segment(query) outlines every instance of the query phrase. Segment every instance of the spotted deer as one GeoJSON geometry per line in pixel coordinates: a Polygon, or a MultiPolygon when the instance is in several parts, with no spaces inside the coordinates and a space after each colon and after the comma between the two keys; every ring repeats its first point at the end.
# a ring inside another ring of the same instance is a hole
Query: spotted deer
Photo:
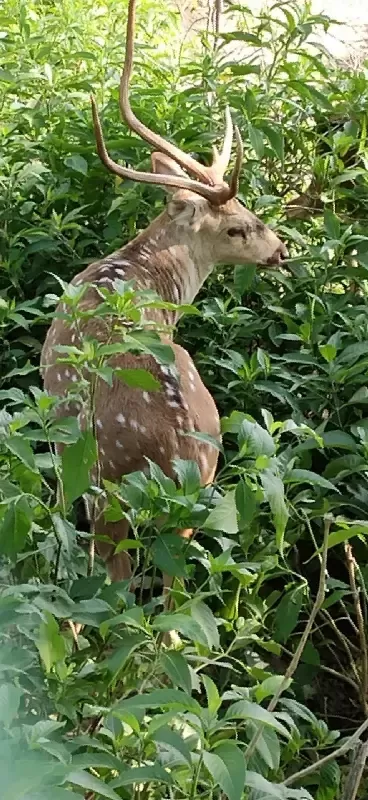
{"type": "MultiPolygon", "coordinates": [[[[155,149],[152,155],[152,172],[141,172],[115,163],[107,152],[96,104],[92,97],[92,113],[98,154],[104,165],[115,175],[135,181],[159,185],[170,193],[166,210],[132,241],[116,251],[93,263],[73,278],[72,285],[89,284],[80,304],[82,308],[92,310],[102,301],[93,284],[113,288],[115,279],[134,280],[138,288],[151,288],[164,300],[177,305],[191,303],[216,264],[240,264],[279,265],[287,256],[286,248],[276,235],[236,199],[243,152],[239,130],[235,128],[237,149],[234,169],[228,182],[223,179],[231,156],[233,129],[230,113],[226,110],[226,128],[221,153],[214,148],[212,165],[205,166],[149,129],[136,118],[130,106],[129,87],[132,69],[135,20],[135,0],[129,0],[125,60],[120,82],[120,101],[121,113],[129,128],[155,149]]],[[[186,432],[196,432],[220,439],[219,415],[214,401],[186,350],[173,341],[171,333],[163,333],[161,339],[172,347],[175,357],[175,370],[163,367],[150,355],[127,353],[110,358],[114,368],[143,368],[153,374],[160,384],[159,391],[142,391],[128,386],[114,377],[112,386],[101,380],[97,384],[95,395],[95,425],[101,477],[117,482],[128,472],[144,470],[147,458],[157,463],[166,474],[174,478],[173,463],[174,458],[194,460],[199,467],[202,485],[211,484],[216,473],[218,450],[204,439],[182,435],[186,432]]],[[[50,394],[63,397],[76,377],[72,369],[59,361],[59,353],[54,350],[55,345],[71,345],[76,343],[77,334],[60,313],[55,316],[42,349],[42,366],[45,388],[50,394]]],[[[116,544],[128,535],[128,521],[108,522],[100,513],[96,533],[104,539],[95,543],[112,580],[129,579],[132,571],[128,552],[115,553],[116,544]]],[[[177,312],[146,308],[145,317],[148,327],[151,321],[176,324],[177,312]]],[[[103,330],[97,315],[83,322],[82,331],[84,336],[103,339],[103,330]]],[[[192,530],[180,530],[180,536],[190,537],[192,530]]],[[[164,584],[168,589],[171,580],[164,576],[164,584]]],[[[63,413],[70,416],[70,408],[63,413]]]]}

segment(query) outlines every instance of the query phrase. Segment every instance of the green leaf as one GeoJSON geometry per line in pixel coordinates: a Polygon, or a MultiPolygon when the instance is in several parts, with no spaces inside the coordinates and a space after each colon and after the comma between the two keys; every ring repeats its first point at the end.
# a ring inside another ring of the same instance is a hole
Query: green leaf
{"type": "Polygon", "coordinates": [[[262,46],[262,41],[256,34],[247,32],[240,31],[235,30],[218,34],[225,42],[237,41],[241,41],[249,43],[254,45],[258,47],[262,46]]]}
{"type": "Polygon", "coordinates": [[[185,657],[179,652],[175,650],[171,650],[161,655],[161,663],[165,673],[166,673],[174,685],[182,689],[190,695],[192,691],[192,684],[190,671],[185,657]]]}
{"type": "Polygon", "coordinates": [[[350,526],[346,528],[339,529],[329,534],[328,541],[328,548],[334,547],[356,536],[368,536],[368,525],[363,523],[350,526]]]}
{"type": "Polygon", "coordinates": [[[266,726],[260,731],[258,726],[254,723],[249,722],[250,737],[257,734],[257,740],[256,749],[268,767],[273,770],[279,769],[281,752],[280,744],[277,733],[271,728],[266,726]]]}
{"type": "Polygon", "coordinates": [[[86,160],[81,156],[75,153],[74,155],[66,157],[64,161],[65,165],[74,171],[75,171],[84,175],[87,175],[88,169],[88,164],[86,160]]]}
{"type": "Polygon", "coordinates": [[[116,648],[105,660],[101,662],[101,666],[105,666],[113,676],[114,680],[125,667],[126,663],[136,650],[147,641],[147,637],[143,633],[131,634],[124,633],[124,636],[122,645],[116,648]]]}
{"type": "Polygon", "coordinates": [[[118,378],[130,387],[150,391],[159,391],[161,388],[161,384],[153,374],[147,370],[140,368],[126,368],[122,369],[117,369],[113,372],[118,378]]]}
{"type": "Polygon", "coordinates": [[[323,345],[319,345],[319,351],[324,359],[329,363],[333,361],[334,360],[336,356],[337,350],[335,346],[331,344],[327,344],[323,345]]]}
{"type": "Polygon", "coordinates": [[[297,625],[299,617],[303,604],[305,588],[303,583],[285,594],[281,600],[277,608],[274,621],[274,637],[278,642],[285,643],[297,625]]]}
{"type": "Polygon", "coordinates": [[[272,148],[279,159],[282,163],[284,159],[284,138],[282,132],[277,128],[268,124],[262,123],[262,129],[267,137],[272,148]]]}
{"type": "Polygon", "coordinates": [[[173,577],[185,577],[187,574],[184,552],[185,543],[178,534],[172,533],[159,533],[155,539],[152,546],[152,558],[154,565],[158,567],[162,572],[173,577]]]}
{"type": "Polygon", "coordinates": [[[23,495],[14,502],[10,503],[6,511],[0,527],[0,552],[14,559],[19,552],[23,550],[29,533],[32,527],[32,513],[26,496],[23,495]]]}
{"type": "Polygon", "coordinates": [[[228,741],[226,742],[221,742],[212,753],[203,752],[203,761],[214,782],[230,800],[239,800],[243,797],[245,778],[245,761],[243,753],[235,743],[228,741]]]}
{"type": "Polygon", "coordinates": [[[275,444],[273,439],[268,431],[256,422],[245,419],[241,425],[238,437],[239,445],[242,449],[242,451],[247,457],[251,456],[256,458],[261,455],[265,455],[269,457],[275,454],[275,444]]]}
{"type": "MultiPolygon", "coordinates": [[[[157,763],[149,766],[135,767],[124,770],[119,777],[115,779],[111,782],[111,786],[115,788],[119,788],[133,784],[144,784],[158,782],[171,785],[172,783],[172,778],[169,772],[165,770],[162,766],[157,763]]],[[[120,796],[114,795],[114,798],[120,800],[120,796]]]]}
{"type": "Polygon", "coordinates": [[[338,218],[330,209],[326,207],[324,211],[324,223],[325,229],[329,238],[339,240],[340,236],[340,222],[338,218]]]}
{"type": "Polygon", "coordinates": [[[216,714],[221,705],[221,699],[219,693],[215,684],[212,679],[208,676],[204,674],[202,677],[202,681],[204,685],[207,697],[208,708],[211,714],[214,715],[216,714]]]}
{"type": "Polygon", "coordinates": [[[200,626],[205,638],[206,638],[209,649],[218,649],[220,645],[220,640],[216,620],[211,610],[203,601],[192,603],[191,610],[191,616],[198,624],[200,626]]]}
{"type": "Polygon", "coordinates": [[[249,291],[253,283],[257,268],[257,265],[236,265],[234,272],[234,284],[236,292],[240,295],[242,295],[248,291],[249,291]]]}
{"type": "Polygon", "coordinates": [[[23,437],[15,435],[5,439],[4,443],[8,450],[18,457],[23,464],[36,473],[37,469],[33,451],[28,442],[23,437]]]}
{"type": "Polygon", "coordinates": [[[186,693],[178,689],[157,689],[147,693],[138,694],[118,702],[113,708],[113,710],[127,710],[169,707],[182,709],[188,711],[201,717],[202,709],[198,702],[191,697],[186,693]]]}
{"type": "Polygon", "coordinates": [[[262,132],[256,128],[250,123],[248,125],[248,133],[250,142],[252,146],[255,151],[258,158],[262,159],[264,155],[264,144],[263,139],[262,132]]]}
{"type": "Polygon", "coordinates": [[[368,389],[366,386],[362,386],[356,391],[348,401],[349,404],[360,403],[364,404],[368,403],[368,389]]]}
{"type": "Polygon", "coordinates": [[[235,493],[236,505],[239,516],[240,528],[248,526],[252,521],[256,512],[257,504],[256,497],[256,493],[243,478],[240,478],[236,487],[235,493]]]}
{"type": "Polygon", "coordinates": [[[39,633],[37,644],[41,659],[45,667],[47,673],[50,673],[53,666],[63,660],[66,652],[65,647],[65,641],[60,633],[58,624],[52,614],[45,611],[46,622],[41,623],[39,633]]]}
{"type": "Polygon", "coordinates": [[[237,512],[235,497],[235,490],[230,490],[217,502],[215,506],[210,512],[205,523],[205,528],[207,529],[219,531],[230,534],[238,533],[237,512]]]}
{"type": "Polygon", "coordinates": [[[322,437],[325,447],[349,449],[355,451],[357,450],[357,444],[353,437],[346,432],[341,430],[331,430],[323,433],[322,437]]]}
{"type": "Polygon", "coordinates": [[[289,515],[286,505],[284,495],[284,486],[281,478],[273,473],[270,469],[265,469],[260,475],[265,497],[270,506],[276,531],[276,542],[277,546],[281,552],[283,551],[284,535],[289,515]]]}
{"type": "Polygon", "coordinates": [[[268,711],[258,704],[245,700],[239,700],[231,705],[226,712],[225,719],[250,719],[254,722],[261,723],[262,725],[266,725],[274,729],[284,736],[290,739],[290,734],[288,730],[277,718],[274,713],[268,711]]]}
{"type": "Polygon", "coordinates": [[[23,693],[21,689],[13,684],[5,683],[0,683],[0,722],[5,728],[9,728],[11,724],[17,716],[20,703],[23,693]]]}
{"type": "Polygon", "coordinates": [[[272,783],[267,780],[261,775],[255,772],[249,771],[247,769],[245,781],[245,785],[255,790],[260,797],[269,800],[286,800],[287,796],[283,787],[272,783]]]}
{"type": "MultiPolygon", "coordinates": [[[[284,681],[284,675],[274,675],[264,680],[255,690],[255,695],[257,702],[261,703],[266,697],[273,696],[277,692],[284,681]]],[[[285,684],[285,690],[291,685],[292,681],[290,678],[285,684]]]]}
{"type": "Polygon", "coordinates": [[[62,477],[65,499],[69,505],[86,492],[90,485],[90,471],[97,459],[97,450],[95,438],[90,430],[83,431],[81,436],[77,442],[65,448],[62,454],[62,477]]]}
{"type": "Polygon", "coordinates": [[[173,461],[173,468],[186,495],[190,495],[198,491],[199,491],[201,483],[201,477],[198,465],[195,461],[189,460],[184,460],[178,458],[173,461]]]}
{"type": "Polygon", "coordinates": [[[71,771],[68,775],[65,782],[69,782],[84,789],[95,793],[99,796],[107,798],[110,800],[121,800],[120,796],[106,783],[93,775],[82,770],[71,771]]]}
{"type": "Polygon", "coordinates": [[[292,469],[287,474],[284,479],[285,483],[309,483],[313,485],[317,485],[330,490],[335,493],[339,491],[331,482],[316,473],[308,470],[300,469],[292,469]]]}
{"type": "Polygon", "coordinates": [[[191,753],[188,746],[182,737],[174,730],[167,726],[163,726],[154,732],[151,738],[156,742],[162,743],[180,754],[187,764],[191,765],[191,753]]]}
{"type": "Polygon", "coordinates": [[[172,613],[164,612],[156,617],[156,618],[152,624],[153,629],[162,632],[169,632],[173,630],[177,631],[191,640],[199,643],[208,648],[208,641],[206,635],[196,620],[190,616],[179,612],[172,613]]]}

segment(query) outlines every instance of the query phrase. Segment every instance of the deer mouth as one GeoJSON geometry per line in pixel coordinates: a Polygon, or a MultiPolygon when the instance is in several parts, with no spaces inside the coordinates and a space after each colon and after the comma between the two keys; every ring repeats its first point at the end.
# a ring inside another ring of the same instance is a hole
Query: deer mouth
{"type": "Polygon", "coordinates": [[[279,246],[275,251],[273,255],[268,259],[267,258],[266,264],[269,266],[280,266],[284,262],[285,262],[288,257],[288,251],[286,247],[282,242],[279,246]]]}

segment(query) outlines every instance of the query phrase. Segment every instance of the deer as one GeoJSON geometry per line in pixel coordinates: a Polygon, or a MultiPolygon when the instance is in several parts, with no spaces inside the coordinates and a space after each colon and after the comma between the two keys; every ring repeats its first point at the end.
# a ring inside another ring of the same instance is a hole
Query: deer
{"type": "MultiPolygon", "coordinates": [[[[243,157],[243,146],[238,128],[233,126],[230,111],[226,109],[225,134],[221,151],[214,147],[212,163],[207,167],[144,125],[134,114],[129,99],[134,46],[136,0],[129,0],[126,37],[125,59],[120,80],[119,102],[122,116],[130,130],[152,147],[151,172],[138,171],[113,160],[107,150],[95,98],[91,97],[93,124],[98,156],[109,171],[119,177],[164,188],[169,193],[166,208],[147,228],[118,250],[92,263],[72,278],[71,285],[89,284],[80,305],[91,312],[101,302],[97,285],[113,287],[115,279],[134,280],[136,288],[149,287],[163,300],[176,306],[192,304],[204,282],[216,265],[256,264],[263,267],[280,266],[288,256],[286,247],[274,232],[244,206],[237,198],[239,179],[243,157]],[[224,177],[230,161],[235,129],[236,162],[228,181],[224,177]]],[[[144,470],[149,459],[157,464],[166,475],[176,480],[173,463],[178,458],[194,461],[198,465],[202,487],[214,482],[218,459],[218,449],[211,442],[221,440],[220,417],[214,400],[203,382],[191,357],[185,349],[174,341],[173,331],[178,318],[178,312],[147,308],[145,314],[146,325],[162,323],[161,341],[170,345],[175,357],[175,370],[161,365],[152,355],[129,352],[112,356],[110,362],[114,368],[141,368],[151,373],[159,383],[160,390],[146,391],[130,387],[114,377],[111,386],[102,380],[96,383],[94,419],[101,479],[118,482],[130,472],[144,470]],[[184,434],[209,434],[208,439],[184,434]]],[[[43,345],[41,363],[45,392],[63,400],[77,377],[71,366],[61,362],[56,346],[75,344],[76,334],[64,318],[59,304],[43,345]]],[[[126,551],[115,552],[117,543],[128,537],[130,523],[124,518],[114,523],[106,519],[101,507],[96,526],[96,547],[111,581],[129,581],[132,576],[131,558],[126,551]]],[[[98,325],[97,316],[90,314],[81,327],[83,336],[103,337],[104,328],[98,325]]],[[[163,575],[164,593],[169,596],[173,578],[163,575]]],[[[84,498],[87,515],[91,513],[91,495],[84,498]]],[[[189,538],[194,531],[188,529],[177,532],[180,537],[189,538]]],[[[60,414],[70,417],[70,405],[61,406],[60,414]]],[[[63,447],[56,445],[59,455],[63,447]]]]}

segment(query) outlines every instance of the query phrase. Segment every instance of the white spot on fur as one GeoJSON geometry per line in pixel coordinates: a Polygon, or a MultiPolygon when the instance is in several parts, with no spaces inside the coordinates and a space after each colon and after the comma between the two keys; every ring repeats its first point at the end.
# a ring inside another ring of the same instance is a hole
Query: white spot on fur
{"type": "Polygon", "coordinates": [[[124,415],[120,413],[116,416],[117,423],[118,421],[121,425],[125,425],[126,421],[126,419],[124,415]]]}
{"type": "Polygon", "coordinates": [[[105,451],[103,447],[101,447],[100,446],[99,451],[103,456],[105,455],[105,451]]]}
{"type": "Polygon", "coordinates": [[[101,420],[99,419],[97,419],[96,422],[96,426],[101,429],[103,428],[103,424],[101,420]]]}
{"type": "Polygon", "coordinates": [[[183,422],[183,418],[179,415],[177,415],[176,418],[177,422],[180,428],[181,426],[182,428],[183,422]]]}
{"type": "Polygon", "coordinates": [[[122,278],[124,278],[126,273],[125,272],[123,269],[117,268],[115,270],[117,274],[118,275],[122,278]]]}
{"type": "Polygon", "coordinates": [[[121,441],[120,440],[116,440],[116,447],[119,449],[123,449],[124,446],[123,445],[121,441]]]}
{"type": "Polygon", "coordinates": [[[180,404],[178,402],[174,401],[168,401],[168,406],[172,408],[180,408],[180,404]]]}
{"type": "Polygon", "coordinates": [[[165,448],[162,446],[159,447],[159,451],[161,454],[165,454],[165,448]]]}
{"type": "Polygon", "coordinates": [[[195,383],[190,382],[189,386],[191,391],[196,392],[196,388],[194,384],[195,383]]]}
{"type": "Polygon", "coordinates": [[[147,391],[143,391],[143,398],[147,404],[151,402],[151,399],[148,392],[147,391]]]}
{"type": "Polygon", "coordinates": [[[72,345],[73,343],[74,345],[74,343],[76,339],[76,335],[74,333],[71,338],[72,345]]]}
{"type": "Polygon", "coordinates": [[[66,378],[70,378],[70,372],[67,368],[65,371],[65,374],[66,378]]]}
{"type": "Polygon", "coordinates": [[[170,371],[168,367],[164,366],[161,366],[161,371],[164,375],[168,376],[170,375],[170,371]]]}
{"type": "Polygon", "coordinates": [[[73,383],[74,382],[77,382],[78,378],[76,374],[73,374],[71,379],[73,383]]]}
{"type": "Polygon", "coordinates": [[[100,270],[101,273],[110,273],[111,271],[111,266],[103,266],[100,270]]]}
{"type": "Polygon", "coordinates": [[[137,431],[139,427],[137,420],[133,419],[131,419],[129,425],[130,423],[130,426],[133,430],[137,431]]]}
{"type": "Polygon", "coordinates": [[[57,373],[57,381],[60,382],[61,382],[62,378],[61,374],[59,373],[57,373]]]}
{"type": "Polygon", "coordinates": [[[195,375],[190,369],[188,372],[188,377],[191,382],[193,382],[195,379],[195,375]]]}
{"type": "Polygon", "coordinates": [[[147,432],[147,428],[145,426],[141,425],[138,424],[139,431],[143,434],[145,434],[147,432]]]}
{"type": "Polygon", "coordinates": [[[109,460],[109,465],[113,468],[115,468],[115,463],[111,460],[109,460]]]}

